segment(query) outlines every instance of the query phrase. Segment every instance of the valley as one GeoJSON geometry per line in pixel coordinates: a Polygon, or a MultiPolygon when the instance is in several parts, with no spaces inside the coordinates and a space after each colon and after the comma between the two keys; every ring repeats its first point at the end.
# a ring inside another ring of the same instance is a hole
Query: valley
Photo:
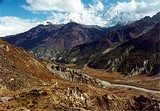
{"type": "Polygon", "coordinates": [[[123,87],[123,85],[127,88],[137,89],[141,91],[143,91],[143,87],[144,88],[144,92],[151,92],[160,93],[159,91],[160,87],[159,80],[160,82],[160,77],[158,76],[152,76],[144,74],[142,74],[134,76],[126,77],[117,72],[111,73],[107,72],[106,70],[100,69],[95,69],[87,67],[82,68],[84,69],[79,69],[71,68],[75,65],[71,65],[67,64],[67,66],[63,65],[56,65],[53,63],[47,63],[46,66],[48,70],[49,70],[58,76],[67,80],[79,83],[84,83],[89,84],[96,85],[104,87],[110,87],[108,86],[115,87],[113,86],[117,87],[115,86],[123,87]],[[55,68],[57,67],[58,69],[55,68]],[[70,67],[67,67],[68,66],[70,67]],[[141,89],[138,89],[139,88],[141,89]]]}
{"type": "MultiPolygon", "coordinates": [[[[112,83],[120,84],[124,84],[126,83],[119,82],[115,83],[116,80],[122,80],[125,78],[121,76],[123,75],[115,76],[112,72],[112,74],[108,74],[105,70],[98,70],[85,67],[83,69],[79,69],[71,68],[75,66],[67,64],[67,67],[64,65],[46,61],[42,60],[37,60],[23,50],[7,43],[1,40],[1,45],[4,45],[1,48],[1,56],[3,53],[3,58],[0,59],[6,58],[1,64],[3,68],[1,71],[1,75],[5,73],[10,75],[5,76],[10,79],[7,79],[5,84],[1,82],[0,97],[0,109],[3,110],[13,111],[18,111],[22,110],[27,111],[44,110],[42,111],[65,110],[78,110],[95,111],[95,110],[99,111],[104,110],[104,111],[121,110],[123,111],[128,110],[141,110],[146,109],[146,111],[151,109],[158,110],[159,97],[160,95],[156,89],[152,89],[145,91],[143,91],[149,87],[143,87],[144,89],[140,88],[129,87],[134,84],[129,84],[124,87],[118,86],[112,83]],[[36,69],[40,71],[44,71],[42,77],[34,73],[35,75],[27,77],[28,74],[32,74],[31,72],[27,72],[34,70],[30,68],[35,66],[40,64],[41,69],[36,69]],[[20,58],[24,56],[29,58],[34,60],[31,63],[27,58],[25,63],[28,64],[28,68],[22,69],[21,64],[20,58]],[[13,63],[13,59],[16,65],[17,69],[15,71],[11,71],[15,69],[4,70],[4,68],[11,68],[9,67],[4,67],[13,63]],[[19,79],[26,79],[22,82],[26,83],[29,79],[29,83],[33,85],[25,86],[25,84],[18,84],[19,80],[18,79],[21,75],[25,77],[19,79]],[[19,77],[14,77],[17,70],[25,71],[26,73],[16,73],[20,75],[19,77]],[[12,56],[8,57],[8,53],[19,53],[12,56]],[[21,53],[23,56],[17,56],[21,53]],[[36,82],[37,80],[39,84],[35,84],[36,82]],[[12,52],[13,48],[15,52],[12,52]],[[156,92],[151,92],[155,90],[156,92]],[[19,58],[19,60],[16,59],[19,58]],[[43,75],[46,74],[46,76],[43,75]]],[[[128,81],[130,81],[130,77],[127,77],[128,81]]]]}
{"type": "Polygon", "coordinates": [[[66,24],[49,24],[45,25],[41,24],[23,33],[0,38],[0,111],[78,111],[160,111],[160,31],[160,24],[159,20],[160,16],[160,12],[151,17],[147,16],[141,19],[125,25],[119,25],[106,28],[93,25],[83,25],[72,21],[66,24]]]}

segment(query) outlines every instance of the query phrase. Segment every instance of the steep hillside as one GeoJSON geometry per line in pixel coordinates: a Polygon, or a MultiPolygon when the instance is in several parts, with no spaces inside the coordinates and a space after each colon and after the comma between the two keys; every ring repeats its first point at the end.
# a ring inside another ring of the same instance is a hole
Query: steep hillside
{"type": "Polygon", "coordinates": [[[34,58],[34,57],[29,54],[22,49],[9,44],[6,42],[0,39],[0,83],[2,89],[2,87],[12,90],[20,89],[26,87],[31,87],[31,86],[49,82],[53,77],[53,75],[47,71],[43,64],[42,64],[35,59],[34,58]]]}
{"type": "Polygon", "coordinates": [[[117,71],[121,72],[125,75],[134,75],[142,73],[147,73],[158,74],[160,73],[159,69],[160,59],[159,54],[160,50],[159,45],[160,47],[160,38],[159,40],[160,34],[160,23],[157,23],[155,27],[146,33],[137,38],[136,38],[124,43],[113,50],[103,55],[104,54],[95,57],[88,65],[89,66],[95,68],[103,68],[108,70],[109,71],[117,71]]]}
{"type": "Polygon", "coordinates": [[[94,54],[101,53],[101,50],[103,50],[107,48],[112,48],[113,46],[113,45],[109,39],[104,39],[106,40],[102,39],[104,40],[98,40],[91,43],[88,43],[76,46],[73,48],[68,52],[63,54],[63,55],[56,59],[57,63],[58,62],[73,63],[76,64],[83,65],[87,63],[94,54]]]}
{"type": "Polygon", "coordinates": [[[51,25],[53,24],[45,25],[40,25],[28,31],[21,34],[19,34],[3,38],[4,39],[10,43],[23,48],[28,51],[30,51],[40,58],[49,58],[53,57],[57,54],[64,51],[69,49],[77,45],[83,44],[84,43],[88,43],[96,40],[104,36],[105,33],[108,32],[109,29],[105,28],[101,28],[97,26],[90,26],[78,24],[74,22],[70,22],[70,23],[62,25],[51,25]]]}

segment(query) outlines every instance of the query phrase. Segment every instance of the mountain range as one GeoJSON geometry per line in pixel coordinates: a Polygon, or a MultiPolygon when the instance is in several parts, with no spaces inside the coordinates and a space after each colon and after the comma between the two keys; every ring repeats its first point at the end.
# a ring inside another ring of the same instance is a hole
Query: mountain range
{"type": "MultiPolygon", "coordinates": [[[[98,40],[94,41],[90,43],[79,45],[72,48],[69,52],[64,54],[62,57],[58,58],[57,57],[57,61],[60,61],[68,63],[74,63],[82,65],[82,66],[90,62],[91,61],[98,60],[96,59],[101,58],[101,56],[109,52],[114,49],[120,45],[133,39],[138,38],[143,35],[143,36],[147,35],[145,33],[149,31],[159,22],[160,14],[160,13],[158,13],[152,17],[144,17],[143,19],[136,21],[135,22],[121,27],[116,29],[114,29],[107,33],[105,36],[98,40]],[[90,59],[93,58],[92,60],[90,59]]],[[[157,33],[156,36],[159,37],[159,29],[157,29],[157,33]]],[[[102,65],[104,66],[100,66],[96,68],[104,68],[105,66],[105,64],[102,65]]],[[[117,54],[117,55],[121,56],[122,51],[121,53],[116,52],[117,54]]],[[[114,53],[113,55],[110,56],[114,56],[114,53]]],[[[104,62],[103,59],[102,61],[104,62]]],[[[89,65],[90,66],[91,62],[89,65]]],[[[96,65],[98,66],[98,64],[96,65]]]]}
{"type": "MultiPolygon", "coordinates": [[[[139,53],[135,59],[140,62],[141,63],[135,63],[134,66],[130,65],[127,69],[123,68],[129,65],[132,60],[126,61],[129,59],[120,60],[122,55],[125,50],[127,54],[132,50],[138,50],[133,48],[137,44],[132,44],[132,41],[134,41],[141,37],[145,38],[146,34],[151,35],[151,33],[155,33],[156,36],[149,36],[152,38],[155,37],[159,37],[159,33],[153,32],[153,28],[159,32],[159,28],[154,28],[159,21],[160,16],[160,12],[152,17],[147,16],[142,19],[126,25],[122,26],[116,26],[109,28],[103,28],[96,26],[90,26],[86,25],[78,24],[74,22],[71,22],[67,24],[55,25],[50,24],[46,25],[40,25],[24,33],[6,37],[2,38],[10,43],[23,48],[28,51],[32,53],[36,56],[42,59],[52,60],[57,62],[68,63],[73,63],[78,65],[82,67],[86,64],[90,67],[103,69],[104,68],[110,71],[115,71],[122,72],[125,76],[127,72],[127,75],[133,75],[139,73],[149,73],[153,72],[151,69],[158,70],[154,68],[158,66],[154,62],[144,55],[141,54],[143,51],[139,53]],[[142,68],[145,68],[140,64],[144,64],[141,62],[148,61],[148,69],[144,71],[142,68]],[[148,59],[146,60],[139,61],[141,55],[148,59]],[[118,48],[125,44],[131,44],[123,48],[118,48]],[[104,56],[109,54],[112,54],[108,58],[104,56]],[[115,51],[116,49],[116,55],[115,51]]],[[[154,55],[157,52],[149,52],[150,55],[154,55]]],[[[147,43],[142,47],[146,48],[148,44],[152,43],[147,43]]],[[[154,71],[154,75],[158,73],[154,71]]],[[[129,56],[128,58],[133,58],[129,56]]],[[[160,43],[157,39],[157,42],[160,43]]],[[[140,50],[140,48],[137,49],[140,50]]],[[[144,43],[146,42],[141,42],[144,43]]]]}

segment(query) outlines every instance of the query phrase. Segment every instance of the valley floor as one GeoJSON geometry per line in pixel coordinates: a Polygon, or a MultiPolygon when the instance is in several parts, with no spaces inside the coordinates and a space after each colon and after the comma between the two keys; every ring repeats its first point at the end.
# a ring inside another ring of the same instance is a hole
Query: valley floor
{"type": "MultiPolygon", "coordinates": [[[[139,75],[129,77],[125,77],[121,74],[117,72],[113,73],[106,72],[106,70],[98,69],[93,69],[85,66],[83,69],[77,69],[75,68],[75,64],[67,64],[66,67],[73,70],[78,73],[72,74],[75,75],[79,74],[78,75],[77,77],[75,76],[76,79],[78,76],[82,77],[78,79],[82,79],[85,78],[84,75],[88,75],[90,77],[94,80],[94,78],[109,83],[109,84],[102,88],[104,88],[108,90],[113,94],[124,97],[129,96],[131,97],[136,96],[144,95],[145,96],[151,96],[151,98],[155,98],[159,99],[160,95],[160,90],[159,92],[160,86],[160,78],[159,76],[155,76],[139,75]]],[[[54,63],[51,63],[47,64],[48,69],[52,71],[52,69],[50,68],[53,64],[54,63]]],[[[62,73],[59,73],[59,75],[64,75],[62,73]]],[[[77,82],[76,80],[72,82],[77,82]]],[[[93,85],[93,83],[88,83],[91,84],[93,85]]],[[[68,74],[67,72],[66,74],[68,74]]],[[[65,76],[61,76],[63,77],[65,76]]]]}
{"type": "Polygon", "coordinates": [[[119,73],[117,72],[111,73],[104,71],[106,70],[98,69],[94,69],[86,67],[83,69],[84,70],[82,71],[90,76],[101,79],[102,80],[107,81],[113,84],[127,85],[132,86],[137,86],[135,87],[143,88],[151,90],[158,91],[160,90],[160,77],[158,76],[148,76],[144,74],[134,76],[130,77],[125,77],[119,73]]]}

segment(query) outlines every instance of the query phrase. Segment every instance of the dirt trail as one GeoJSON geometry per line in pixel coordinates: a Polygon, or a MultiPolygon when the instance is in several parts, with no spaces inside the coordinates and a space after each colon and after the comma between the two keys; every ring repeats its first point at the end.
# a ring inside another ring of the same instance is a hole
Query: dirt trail
{"type": "Polygon", "coordinates": [[[111,84],[111,86],[116,87],[121,87],[130,88],[142,91],[151,93],[155,93],[160,94],[160,91],[151,90],[147,89],[134,86],[127,85],[115,84],[111,84]]]}

